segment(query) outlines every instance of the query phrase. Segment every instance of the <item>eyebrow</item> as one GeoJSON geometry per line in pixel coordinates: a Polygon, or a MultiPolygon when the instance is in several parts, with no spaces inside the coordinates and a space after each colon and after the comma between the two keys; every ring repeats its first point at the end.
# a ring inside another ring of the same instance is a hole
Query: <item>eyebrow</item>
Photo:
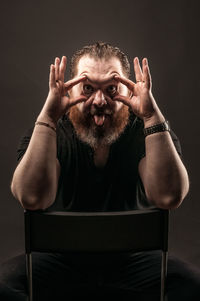
{"type": "MultiPolygon", "coordinates": [[[[113,76],[111,76],[107,79],[106,80],[101,82],[101,86],[103,84],[105,84],[113,80],[114,80],[114,75],[117,75],[116,74],[120,76],[120,74],[118,72],[114,71],[110,73],[113,74],[113,76]]],[[[100,84],[99,83],[98,81],[94,81],[90,79],[91,78],[87,76],[87,74],[85,74],[86,76],[86,80],[90,81],[91,83],[98,84],[96,83],[100,84]]],[[[87,73],[87,71],[85,71],[81,73],[80,76],[84,73],[87,73]]]]}

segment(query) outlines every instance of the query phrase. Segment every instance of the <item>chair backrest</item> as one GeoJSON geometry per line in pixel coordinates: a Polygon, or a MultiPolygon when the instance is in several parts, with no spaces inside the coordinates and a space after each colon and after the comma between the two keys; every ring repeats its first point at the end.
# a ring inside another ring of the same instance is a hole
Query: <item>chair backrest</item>
{"type": "Polygon", "coordinates": [[[146,210],[138,210],[118,212],[97,212],[93,213],[79,212],[59,212],[25,211],[25,243],[26,253],[31,253],[32,251],[49,252],[118,252],[154,250],[159,249],[166,252],[168,248],[168,224],[169,210],[148,209],[146,210]]]}

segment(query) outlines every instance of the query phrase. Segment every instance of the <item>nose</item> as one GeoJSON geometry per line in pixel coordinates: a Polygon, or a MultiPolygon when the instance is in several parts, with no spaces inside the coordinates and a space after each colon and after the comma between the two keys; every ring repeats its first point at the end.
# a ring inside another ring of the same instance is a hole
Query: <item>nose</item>
{"type": "Polygon", "coordinates": [[[107,102],[104,94],[101,90],[97,90],[97,91],[95,95],[93,100],[93,104],[99,107],[101,107],[107,104],[107,102]]]}

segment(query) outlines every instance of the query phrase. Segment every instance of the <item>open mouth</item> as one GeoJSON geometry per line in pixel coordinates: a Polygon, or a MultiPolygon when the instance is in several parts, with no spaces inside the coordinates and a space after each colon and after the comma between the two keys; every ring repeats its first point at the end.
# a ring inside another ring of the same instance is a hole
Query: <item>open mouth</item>
{"type": "Polygon", "coordinates": [[[92,109],[90,113],[93,119],[95,124],[98,126],[103,126],[105,122],[108,118],[111,118],[112,112],[110,109],[97,110],[95,109],[96,110],[92,109]]]}
{"type": "Polygon", "coordinates": [[[94,117],[95,124],[99,126],[103,126],[105,119],[105,114],[97,115],[96,114],[92,117],[94,117]]]}

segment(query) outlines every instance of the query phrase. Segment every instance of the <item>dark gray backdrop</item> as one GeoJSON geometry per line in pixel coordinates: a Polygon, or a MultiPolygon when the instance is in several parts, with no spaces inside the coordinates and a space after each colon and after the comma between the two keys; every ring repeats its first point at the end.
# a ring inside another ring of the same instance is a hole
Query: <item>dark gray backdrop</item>
{"type": "Polygon", "coordinates": [[[23,227],[23,210],[15,199],[11,195],[9,186],[16,163],[16,150],[19,139],[26,129],[32,126],[44,102],[48,92],[48,80],[49,66],[53,61],[55,56],[67,55],[70,59],[73,52],[86,44],[101,40],[109,42],[121,48],[128,56],[130,60],[135,56],[148,58],[153,80],[153,93],[162,111],[181,141],[184,161],[190,176],[191,185],[190,192],[180,208],[171,213],[170,240],[170,251],[181,258],[189,261],[200,267],[200,243],[199,239],[200,223],[199,179],[198,175],[200,146],[199,141],[199,65],[198,1],[167,1],[153,0],[133,1],[129,0],[117,1],[112,0],[100,2],[90,0],[80,1],[28,1],[14,0],[2,3],[0,8],[1,58],[0,68],[1,80],[1,170],[0,235],[0,262],[23,251],[24,246],[23,227]]]}

